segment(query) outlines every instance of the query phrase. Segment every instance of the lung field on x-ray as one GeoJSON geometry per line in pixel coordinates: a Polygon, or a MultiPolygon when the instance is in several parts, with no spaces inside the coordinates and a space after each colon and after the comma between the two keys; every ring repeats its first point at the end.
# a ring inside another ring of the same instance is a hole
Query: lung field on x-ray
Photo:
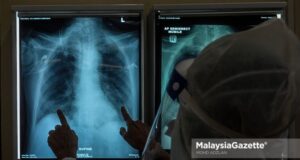
{"type": "MultiPolygon", "coordinates": [[[[192,25],[191,30],[183,35],[170,34],[166,34],[162,36],[161,49],[161,58],[162,62],[161,73],[161,95],[166,95],[166,88],[170,79],[170,76],[174,69],[176,64],[185,57],[197,57],[205,47],[217,39],[226,35],[233,33],[234,29],[228,25],[210,25],[202,24],[200,25],[192,25]],[[171,37],[176,36],[176,41],[171,37]]],[[[162,107],[161,124],[161,144],[164,149],[170,149],[171,145],[171,136],[166,134],[171,131],[169,131],[170,124],[176,119],[179,107],[179,103],[177,101],[173,101],[170,97],[163,97],[161,103],[162,107]]]]}
{"type": "Polygon", "coordinates": [[[24,111],[21,116],[22,120],[22,133],[21,138],[22,156],[25,158],[46,158],[54,156],[47,144],[48,131],[54,128],[59,122],[57,116],[55,115],[58,108],[63,110],[70,124],[77,134],[79,138],[79,144],[78,157],[111,158],[118,158],[135,156],[138,152],[129,146],[119,134],[119,128],[125,125],[120,114],[120,109],[121,105],[126,105],[130,113],[134,119],[139,118],[139,95],[140,91],[139,84],[140,34],[140,24],[138,20],[133,20],[121,23],[120,18],[62,18],[58,20],[54,19],[47,21],[21,21],[21,86],[22,100],[21,109],[24,111]]]}

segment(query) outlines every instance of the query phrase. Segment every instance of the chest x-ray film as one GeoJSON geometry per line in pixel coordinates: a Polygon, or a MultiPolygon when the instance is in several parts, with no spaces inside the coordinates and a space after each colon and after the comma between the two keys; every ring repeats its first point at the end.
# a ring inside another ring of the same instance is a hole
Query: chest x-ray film
{"type": "Polygon", "coordinates": [[[19,37],[19,80],[20,84],[19,122],[19,155],[21,159],[46,158],[55,158],[47,143],[48,132],[60,123],[55,110],[60,109],[64,112],[71,127],[77,134],[79,139],[79,148],[77,154],[77,158],[139,158],[139,152],[131,147],[119,134],[119,128],[126,125],[120,112],[121,105],[125,105],[133,119],[140,119],[140,76],[141,38],[141,18],[140,13],[125,15],[88,15],[64,16],[60,15],[48,16],[19,16],[17,23],[17,37],[19,37]]]}
{"type": "MultiPolygon", "coordinates": [[[[171,138],[172,130],[174,126],[179,106],[178,100],[171,98],[168,90],[168,84],[171,78],[171,74],[173,71],[176,64],[183,60],[189,59],[195,57],[200,54],[203,49],[208,45],[219,38],[233,33],[249,29],[258,24],[272,18],[281,18],[282,14],[280,13],[267,14],[241,15],[225,15],[205,16],[201,15],[195,16],[196,15],[190,16],[185,15],[183,16],[177,15],[173,16],[169,14],[165,15],[156,13],[156,58],[156,64],[157,68],[156,73],[159,74],[157,81],[160,88],[160,93],[155,92],[160,95],[160,101],[162,109],[160,127],[161,128],[160,132],[161,136],[160,139],[163,149],[170,149],[171,145],[171,138]],[[167,96],[165,98],[161,95],[167,96]]],[[[170,88],[175,86],[169,86],[170,88]]],[[[158,103],[156,103],[157,107],[158,103]]]]}

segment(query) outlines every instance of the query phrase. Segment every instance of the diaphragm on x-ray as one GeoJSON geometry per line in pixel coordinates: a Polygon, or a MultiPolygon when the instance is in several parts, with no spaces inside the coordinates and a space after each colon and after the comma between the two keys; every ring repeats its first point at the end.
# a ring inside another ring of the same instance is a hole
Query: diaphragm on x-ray
{"type": "Polygon", "coordinates": [[[100,16],[96,17],[48,17],[44,18],[28,17],[20,17],[20,62],[21,102],[20,106],[21,134],[21,158],[55,158],[47,143],[48,132],[60,123],[55,110],[60,109],[64,112],[71,127],[78,135],[79,141],[78,158],[138,158],[138,151],[132,148],[119,134],[119,128],[126,125],[120,113],[120,106],[125,105],[133,119],[139,119],[140,97],[140,48],[141,44],[140,33],[140,17],[100,16]]]}

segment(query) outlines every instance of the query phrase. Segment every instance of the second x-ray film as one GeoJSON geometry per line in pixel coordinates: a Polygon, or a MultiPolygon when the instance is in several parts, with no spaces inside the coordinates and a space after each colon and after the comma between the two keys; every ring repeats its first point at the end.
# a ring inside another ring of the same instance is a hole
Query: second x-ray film
{"type": "MultiPolygon", "coordinates": [[[[171,145],[171,137],[172,131],[176,118],[179,107],[180,107],[178,101],[170,98],[162,98],[162,95],[166,95],[169,81],[174,68],[180,61],[195,57],[200,54],[203,49],[212,42],[221,37],[237,32],[249,29],[256,25],[269,19],[281,17],[281,13],[273,14],[266,14],[258,15],[260,14],[248,15],[233,15],[227,16],[223,15],[213,16],[186,16],[188,15],[180,16],[173,16],[168,14],[167,16],[157,14],[156,21],[156,54],[157,68],[156,72],[160,74],[159,79],[157,79],[160,89],[160,95],[160,102],[162,109],[160,127],[161,138],[160,139],[163,149],[170,149],[171,145]]],[[[155,105],[158,105],[157,101],[155,105]]]]}
{"type": "Polygon", "coordinates": [[[119,133],[119,128],[126,125],[120,113],[121,106],[125,105],[133,119],[140,119],[140,67],[141,45],[141,16],[137,15],[69,16],[23,16],[19,18],[19,29],[20,47],[19,51],[20,63],[20,152],[20,158],[54,158],[55,156],[47,144],[48,132],[60,123],[55,110],[60,109],[64,112],[71,127],[78,135],[79,141],[78,158],[139,158],[138,152],[127,143],[119,133]]]}

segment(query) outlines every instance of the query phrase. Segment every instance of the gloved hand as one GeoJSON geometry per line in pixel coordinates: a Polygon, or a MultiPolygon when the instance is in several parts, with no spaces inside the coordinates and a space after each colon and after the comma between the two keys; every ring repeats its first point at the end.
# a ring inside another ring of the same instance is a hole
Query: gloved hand
{"type": "Polygon", "coordinates": [[[120,128],[120,133],[125,140],[134,148],[141,151],[143,150],[150,130],[150,127],[144,123],[138,120],[137,121],[133,121],[129,114],[124,106],[121,107],[121,112],[125,121],[126,121],[127,126],[127,130],[123,127],[120,128]]]}
{"type": "Polygon", "coordinates": [[[62,111],[61,110],[57,110],[57,113],[61,123],[61,125],[56,125],[54,130],[49,131],[48,142],[48,144],[56,156],[58,160],[62,160],[64,158],[69,157],[76,158],[76,155],[78,147],[78,138],[75,132],[70,128],[68,123],[62,111]]]}

